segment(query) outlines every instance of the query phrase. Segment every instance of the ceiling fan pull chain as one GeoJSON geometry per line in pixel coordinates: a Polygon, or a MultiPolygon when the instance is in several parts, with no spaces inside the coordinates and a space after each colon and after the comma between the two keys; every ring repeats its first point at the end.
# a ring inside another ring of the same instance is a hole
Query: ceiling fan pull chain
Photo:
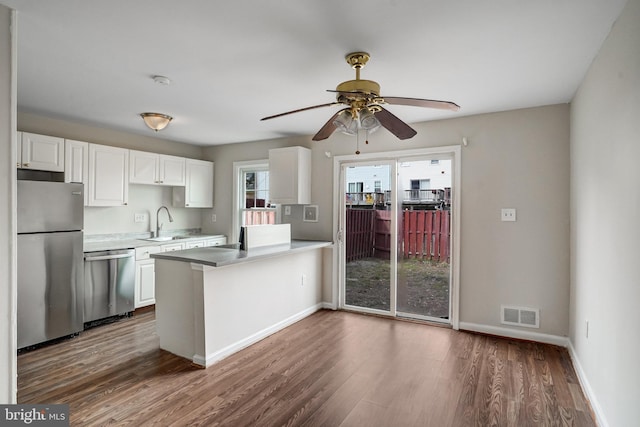
{"type": "Polygon", "coordinates": [[[357,148],[355,154],[358,155],[360,154],[359,145],[359,136],[360,132],[358,128],[356,131],[356,136],[357,148]]]}

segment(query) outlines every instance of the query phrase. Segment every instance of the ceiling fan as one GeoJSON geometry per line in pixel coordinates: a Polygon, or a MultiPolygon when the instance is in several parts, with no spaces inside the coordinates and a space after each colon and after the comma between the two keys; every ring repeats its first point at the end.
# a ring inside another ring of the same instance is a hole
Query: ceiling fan
{"type": "Polygon", "coordinates": [[[262,118],[263,121],[303,111],[335,105],[342,105],[347,106],[335,113],[313,137],[314,142],[328,138],[336,129],[351,135],[357,134],[359,128],[371,132],[382,126],[388,130],[398,138],[402,140],[413,137],[418,132],[381,106],[385,104],[402,105],[458,111],[460,107],[452,102],[417,98],[395,97],[384,97],[380,95],[380,85],[374,81],[360,79],[360,71],[367,63],[370,58],[369,54],[365,52],[355,52],[347,54],[345,58],[350,66],[355,69],[356,75],[355,80],[350,80],[340,83],[335,90],[327,90],[336,93],[336,101],[324,104],[316,105],[286,112],[262,118]]]}

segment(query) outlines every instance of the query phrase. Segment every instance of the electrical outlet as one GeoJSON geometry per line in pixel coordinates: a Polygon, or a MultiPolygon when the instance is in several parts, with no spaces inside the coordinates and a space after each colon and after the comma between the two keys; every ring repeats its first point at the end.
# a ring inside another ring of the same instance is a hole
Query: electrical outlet
{"type": "Polygon", "coordinates": [[[285,206],[284,211],[284,215],[291,215],[291,206],[285,206]]]}
{"type": "Polygon", "coordinates": [[[211,217],[211,222],[215,222],[217,221],[217,217],[216,214],[212,214],[211,217]]]}
{"type": "Polygon", "coordinates": [[[505,208],[501,209],[501,221],[508,221],[515,222],[516,220],[516,209],[512,208],[505,208]]]}
{"type": "Polygon", "coordinates": [[[306,281],[306,274],[302,274],[301,279],[301,286],[304,286],[306,281]]]}
{"type": "Polygon", "coordinates": [[[137,223],[142,223],[146,221],[146,214],[142,213],[138,213],[134,214],[134,222],[137,223]]]}

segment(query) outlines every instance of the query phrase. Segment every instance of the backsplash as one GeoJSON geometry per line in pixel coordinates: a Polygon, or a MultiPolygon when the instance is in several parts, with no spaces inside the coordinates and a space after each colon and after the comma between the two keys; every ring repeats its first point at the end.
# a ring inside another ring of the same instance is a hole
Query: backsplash
{"type": "Polygon", "coordinates": [[[126,233],[148,233],[156,229],[156,211],[161,206],[166,206],[170,211],[174,221],[170,222],[165,211],[161,211],[159,218],[163,226],[162,231],[169,233],[178,230],[201,228],[201,209],[193,208],[177,208],[172,206],[172,187],[144,185],[129,185],[129,205],[120,207],[84,207],[84,235],[91,235],[126,233]],[[135,214],[144,214],[144,222],[135,222],[135,214]]]}

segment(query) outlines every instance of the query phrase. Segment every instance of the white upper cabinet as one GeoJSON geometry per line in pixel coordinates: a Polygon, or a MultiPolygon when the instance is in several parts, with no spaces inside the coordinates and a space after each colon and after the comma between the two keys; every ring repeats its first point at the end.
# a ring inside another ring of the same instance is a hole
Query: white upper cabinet
{"type": "Polygon", "coordinates": [[[128,183],[129,185],[128,172],[129,150],[116,147],[106,146],[94,144],[89,144],[89,175],[88,180],[89,206],[120,206],[127,205],[128,201],[128,183]]]}
{"type": "Polygon", "coordinates": [[[269,150],[269,192],[270,202],[281,204],[310,204],[311,198],[311,150],[303,147],[288,147],[269,150]]]}
{"type": "Polygon", "coordinates": [[[184,158],[175,156],[163,155],[142,151],[130,150],[129,169],[129,182],[137,184],[165,185],[170,186],[181,186],[185,185],[185,169],[186,163],[184,158]]]}
{"type": "Polygon", "coordinates": [[[203,208],[213,208],[213,179],[214,165],[212,162],[192,159],[186,159],[186,181],[184,187],[173,187],[173,206],[180,207],[203,208]]]}
{"type": "Polygon", "coordinates": [[[18,168],[59,172],[64,172],[64,157],[65,153],[64,148],[64,139],[56,137],[23,132],[19,133],[19,153],[18,168]]]}
{"type": "Polygon", "coordinates": [[[157,184],[159,180],[158,175],[158,154],[133,150],[129,150],[129,182],[139,184],[157,184]]]}
{"type": "Polygon", "coordinates": [[[65,182],[80,183],[84,184],[85,188],[84,195],[84,205],[88,205],[88,193],[87,189],[89,172],[88,173],[89,143],[81,141],[69,140],[65,140],[65,169],[64,178],[65,182]]]}
{"type": "Polygon", "coordinates": [[[183,186],[186,182],[186,159],[181,157],[165,155],[159,155],[159,172],[160,184],[172,186],[183,186]]]}

